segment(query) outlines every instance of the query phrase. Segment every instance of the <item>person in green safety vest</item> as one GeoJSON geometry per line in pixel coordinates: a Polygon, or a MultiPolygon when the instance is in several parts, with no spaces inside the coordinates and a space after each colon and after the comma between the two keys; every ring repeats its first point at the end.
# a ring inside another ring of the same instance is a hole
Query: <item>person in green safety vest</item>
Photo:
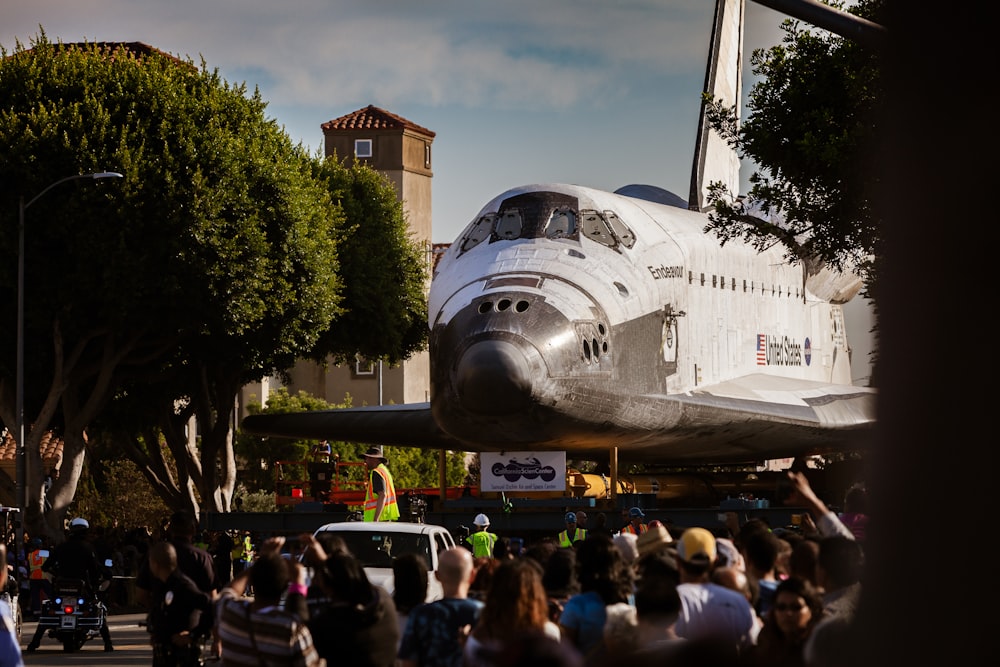
{"type": "Polygon", "coordinates": [[[382,446],[371,446],[364,454],[364,461],[369,472],[363,512],[363,521],[393,521],[398,519],[400,515],[392,477],[387,467],[387,459],[383,454],[382,446]]]}
{"type": "Polygon", "coordinates": [[[587,535],[587,530],[577,526],[577,518],[575,512],[568,512],[565,516],[566,529],[559,533],[557,539],[560,547],[567,548],[575,546],[575,543],[586,539],[587,535]]]}
{"type": "Polygon", "coordinates": [[[480,513],[475,518],[473,523],[478,529],[466,538],[466,542],[471,546],[472,552],[474,557],[494,557],[494,547],[498,538],[497,534],[486,532],[490,524],[488,517],[484,514],[480,513]]]}

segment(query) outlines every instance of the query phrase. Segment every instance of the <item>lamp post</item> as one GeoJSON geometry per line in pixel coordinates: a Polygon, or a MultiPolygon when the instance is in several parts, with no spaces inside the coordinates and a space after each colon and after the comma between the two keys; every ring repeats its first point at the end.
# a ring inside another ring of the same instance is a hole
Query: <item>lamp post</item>
{"type": "Polygon", "coordinates": [[[24,218],[25,210],[54,187],[71,180],[86,179],[123,178],[122,174],[115,172],[99,172],[68,176],[50,184],[26,203],[22,195],[19,200],[18,241],[18,270],[16,366],[16,402],[15,406],[17,442],[16,463],[16,497],[20,518],[16,531],[15,557],[19,559],[24,537],[24,523],[26,516],[26,458],[24,412],[24,290],[24,233],[25,225],[24,218]]]}

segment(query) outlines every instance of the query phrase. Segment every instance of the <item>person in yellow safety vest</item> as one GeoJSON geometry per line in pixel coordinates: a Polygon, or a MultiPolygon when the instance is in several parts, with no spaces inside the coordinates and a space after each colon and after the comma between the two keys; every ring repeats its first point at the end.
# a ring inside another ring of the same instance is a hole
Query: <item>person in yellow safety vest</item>
{"type": "Polygon", "coordinates": [[[574,546],[574,543],[587,539],[587,530],[577,527],[577,518],[575,512],[568,512],[565,516],[566,529],[558,534],[558,542],[560,547],[566,548],[574,546]]]}
{"type": "Polygon", "coordinates": [[[629,522],[620,530],[620,534],[630,534],[640,535],[647,532],[648,528],[647,524],[641,522],[645,515],[641,508],[634,507],[629,510],[629,522]]]}
{"type": "Polygon", "coordinates": [[[392,477],[386,465],[387,461],[381,446],[371,446],[364,454],[364,461],[369,472],[363,514],[363,521],[393,521],[398,519],[400,515],[392,477]]]}
{"type": "Polygon", "coordinates": [[[48,555],[42,555],[43,540],[36,537],[31,540],[32,551],[28,555],[29,575],[30,607],[31,614],[37,617],[41,611],[43,595],[47,598],[51,597],[51,587],[50,576],[41,569],[48,555]]]}
{"type": "Polygon", "coordinates": [[[474,519],[473,524],[477,527],[477,531],[471,534],[466,538],[466,542],[472,547],[472,552],[474,557],[487,557],[492,558],[494,555],[494,546],[498,538],[497,534],[486,532],[490,524],[488,517],[484,514],[480,513],[474,519]]]}

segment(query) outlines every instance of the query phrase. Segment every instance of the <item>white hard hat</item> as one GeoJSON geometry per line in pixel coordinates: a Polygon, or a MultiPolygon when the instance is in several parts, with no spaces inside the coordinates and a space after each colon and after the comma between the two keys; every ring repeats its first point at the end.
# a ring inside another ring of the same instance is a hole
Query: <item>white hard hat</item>
{"type": "Polygon", "coordinates": [[[475,517],[473,523],[477,526],[489,526],[490,522],[488,518],[485,514],[481,513],[475,517]]]}

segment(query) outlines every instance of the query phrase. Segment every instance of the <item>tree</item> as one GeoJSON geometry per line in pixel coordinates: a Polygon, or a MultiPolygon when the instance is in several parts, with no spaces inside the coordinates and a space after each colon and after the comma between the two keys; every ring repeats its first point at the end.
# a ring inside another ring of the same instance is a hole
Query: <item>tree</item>
{"type": "MultiPolygon", "coordinates": [[[[174,492],[172,505],[193,503],[197,486],[203,508],[226,509],[235,484],[231,410],[236,392],[245,382],[291,366],[294,359],[312,348],[340,310],[340,283],[336,250],[337,227],[343,222],[324,185],[315,178],[318,165],[267,116],[259,94],[225,82],[213,71],[155,52],[137,53],[123,47],[52,44],[42,32],[29,50],[20,45],[0,62],[0,178],[8,185],[0,195],[0,301],[6,313],[14,312],[17,257],[17,193],[37,193],[64,175],[112,170],[125,174],[119,183],[64,184],[32,206],[26,233],[25,292],[26,370],[25,403],[29,493],[26,520],[33,533],[58,535],[84,464],[87,432],[113,398],[145,419],[103,424],[131,436],[129,452],[151,478],[164,474],[157,460],[161,433],[177,460],[179,480],[161,479],[163,489],[174,492]],[[62,474],[48,495],[53,506],[43,530],[38,440],[52,426],[66,438],[62,474]],[[185,431],[196,414],[202,438],[195,444],[185,431]]],[[[0,354],[0,417],[7,426],[14,425],[13,357],[0,354]]],[[[14,327],[0,329],[2,349],[14,349],[14,327]]]]}
{"type": "Polygon", "coordinates": [[[318,176],[328,187],[331,198],[343,212],[346,223],[340,231],[338,242],[341,273],[344,279],[343,313],[332,327],[323,334],[311,357],[321,362],[330,354],[337,363],[354,362],[356,355],[396,363],[425,348],[428,340],[428,311],[426,293],[429,274],[429,258],[420,242],[412,239],[401,200],[391,182],[363,162],[355,162],[348,167],[334,155],[325,159],[320,165],[318,176]]]}
{"type": "MultiPolygon", "coordinates": [[[[705,231],[714,231],[724,242],[739,237],[761,249],[777,242],[784,245],[790,259],[801,260],[813,272],[828,264],[838,270],[847,267],[860,272],[871,292],[876,274],[874,261],[881,255],[881,221],[872,203],[881,184],[874,166],[878,157],[874,152],[881,130],[877,121],[882,98],[880,53],[835,35],[803,29],[797,20],[784,20],[782,44],[767,50],[757,49],[752,56],[753,73],[761,78],[749,94],[747,119],[739,126],[735,110],[710,99],[708,121],[743,157],[752,159],[761,169],[750,176],[751,190],[738,201],[721,183],[711,183],[709,201],[715,207],[705,231]]],[[[879,23],[884,0],[862,0],[849,11],[879,23]]],[[[828,3],[842,9],[844,3],[828,3]]]]}

